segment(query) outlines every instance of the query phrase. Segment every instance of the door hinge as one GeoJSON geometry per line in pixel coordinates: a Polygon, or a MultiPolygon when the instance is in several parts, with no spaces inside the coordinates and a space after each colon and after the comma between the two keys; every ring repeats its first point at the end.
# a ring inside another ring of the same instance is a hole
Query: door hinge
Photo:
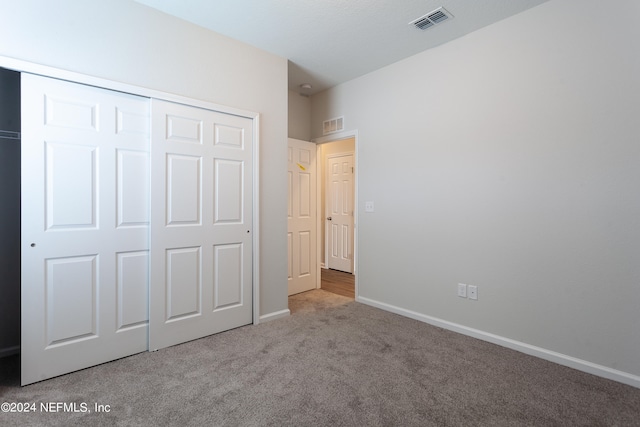
{"type": "Polygon", "coordinates": [[[354,167],[352,167],[352,175],[354,172],[354,167]]]}

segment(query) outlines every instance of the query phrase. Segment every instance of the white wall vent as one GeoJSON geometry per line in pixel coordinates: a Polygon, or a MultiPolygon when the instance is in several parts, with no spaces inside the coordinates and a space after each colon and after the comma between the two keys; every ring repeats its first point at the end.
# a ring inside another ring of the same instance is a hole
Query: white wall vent
{"type": "Polygon", "coordinates": [[[452,14],[442,7],[440,7],[415,20],[410,22],[409,25],[412,25],[421,30],[425,30],[429,28],[453,18],[452,14]]]}
{"type": "Polygon", "coordinates": [[[344,130],[344,116],[339,117],[327,120],[323,122],[323,135],[325,135],[337,132],[344,130]]]}

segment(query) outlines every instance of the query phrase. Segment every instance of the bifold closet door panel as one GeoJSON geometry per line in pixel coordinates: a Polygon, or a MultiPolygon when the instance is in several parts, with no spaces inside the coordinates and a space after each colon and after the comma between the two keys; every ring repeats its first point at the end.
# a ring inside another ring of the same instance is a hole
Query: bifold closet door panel
{"type": "Polygon", "coordinates": [[[253,120],[199,108],[153,99],[151,103],[152,129],[151,165],[153,187],[151,205],[151,246],[150,331],[150,350],[155,350],[252,323],[252,278],[253,120]]]}
{"type": "Polygon", "coordinates": [[[147,350],[148,345],[149,221],[150,172],[149,167],[149,100],[141,97],[23,73],[22,78],[22,336],[22,385],[31,383],[147,350]]]}

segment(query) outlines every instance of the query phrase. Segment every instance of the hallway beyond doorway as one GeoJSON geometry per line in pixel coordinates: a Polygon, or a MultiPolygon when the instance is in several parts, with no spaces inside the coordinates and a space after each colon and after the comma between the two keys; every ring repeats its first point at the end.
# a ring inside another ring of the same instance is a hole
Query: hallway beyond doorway
{"type": "Polygon", "coordinates": [[[337,270],[323,268],[321,271],[321,289],[340,295],[355,299],[355,275],[337,270]]]}

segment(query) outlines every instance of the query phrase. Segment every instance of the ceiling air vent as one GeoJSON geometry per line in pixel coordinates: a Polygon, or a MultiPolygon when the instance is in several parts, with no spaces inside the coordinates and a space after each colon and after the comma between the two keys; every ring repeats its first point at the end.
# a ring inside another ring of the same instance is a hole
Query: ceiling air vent
{"type": "Polygon", "coordinates": [[[412,25],[421,30],[425,30],[436,25],[453,18],[452,14],[442,7],[441,7],[409,23],[409,25],[412,25]]]}

